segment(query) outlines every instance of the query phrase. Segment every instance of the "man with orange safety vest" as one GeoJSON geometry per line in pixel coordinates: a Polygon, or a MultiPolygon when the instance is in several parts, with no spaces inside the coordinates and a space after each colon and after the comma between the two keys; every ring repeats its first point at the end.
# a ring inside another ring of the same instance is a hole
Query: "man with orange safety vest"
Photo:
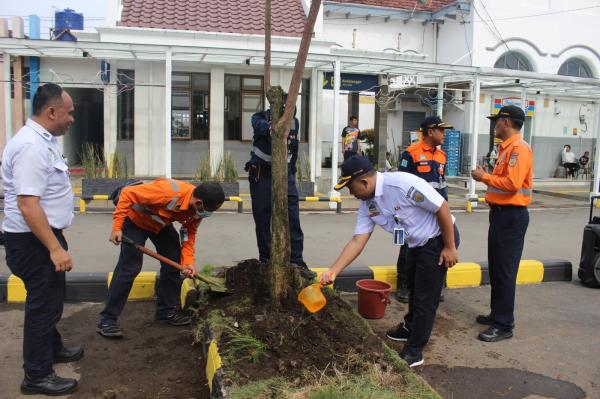
{"type": "MultiPolygon", "coordinates": [[[[447,161],[446,153],[437,146],[443,145],[446,129],[452,129],[452,126],[446,123],[438,116],[425,117],[420,126],[420,130],[422,134],[421,141],[410,146],[402,154],[398,170],[404,172],[413,174],[422,178],[448,202],[448,196],[447,185],[445,179],[445,169],[447,161]]],[[[409,297],[407,278],[406,262],[408,247],[401,247],[397,262],[397,289],[396,298],[401,302],[408,303],[409,297]]],[[[439,299],[443,300],[443,296],[439,299]]]]}
{"type": "MultiPolygon", "coordinates": [[[[121,242],[124,236],[139,245],[144,245],[147,239],[151,240],[158,253],[185,266],[184,276],[190,277],[195,273],[194,264],[194,246],[197,229],[202,219],[207,218],[223,204],[225,197],[221,186],[215,182],[205,182],[196,187],[190,183],[164,178],[159,178],[150,183],[124,187],[120,192],[116,209],[113,214],[113,227],[109,240],[118,246],[121,242]],[[173,222],[178,222],[182,225],[179,233],[174,229],[173,222]]],[[[118,262],[110,285],[104,310],[101,312],[96,331],[101,335],[108,338],[121,338],[123,334],[117,320],[125,305],[135,278],[141,270],[143,261],[143,254],[130,245],[122,245],[118,262]]],[[[180,271],[161,262],[160,276],[157,288],[156,320],[178,326],[190,324],[190,317],[179,310],[179,295],[181,284],[180,271]]]]}
{"type": "Polygon", "coordinates": [[[505,106],[500,109],[499,113],[487,117],[495,122],[495,136],[501,140],[497,162],[492,173],[488,173],[479,165],[472,172],[472,177],[488,186],[485,198],[490,207],[488,239],[488,259],[491,288],[491,311],[489,315],[479,315],[475,321],[490,326],[478,335],[478,339],[488,342],[494,342],[513,337],[516,281],[519,264],[524,245],[524,240],[529,221],[529,216],[527,208],[531,201],[532,185],[532,168],[533,156],[531,147],[522,138],[520,131],[526,117],[522,109],[516,106],[505,106]]]}

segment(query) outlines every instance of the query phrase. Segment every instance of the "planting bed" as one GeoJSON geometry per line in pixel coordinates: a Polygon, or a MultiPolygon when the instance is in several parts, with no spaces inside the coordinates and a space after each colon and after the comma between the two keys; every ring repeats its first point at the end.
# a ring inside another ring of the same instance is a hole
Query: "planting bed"
{"type": "Polygon", "coordinates": [[[207,324],[211,327],[223,362],[221,383],[225,385],[228,392],[235,398],[268,397],[285,398],[287,393],[302,391],[307,395],[298,397],[311,397],[308,387],[320,384],[326,386],[325,381],[340,384],[330,379],[337,377],[349,382],[358,375],[370,374],[398,379],[395,392],[412,393],[419,392],[420,397],[437,397],[425,383],[405,368],[405,363],[373,333],[368,324],[355,313],[350,306],[332,291],[325,290],[328,303],[324,309],[312,315],[299,304],[294,293],[279,311],[273,312],[268,303],[268,289],[265,284],[265,267],[255,260],[247,260],[235,267],[227,269],[226,276],[229,288],[235,293],[229,296],[213,296],[200,300],[197,315],[196,335],[200,341],[207,324]],[[269,381],[261,385],[260,381],[269,381]]]}

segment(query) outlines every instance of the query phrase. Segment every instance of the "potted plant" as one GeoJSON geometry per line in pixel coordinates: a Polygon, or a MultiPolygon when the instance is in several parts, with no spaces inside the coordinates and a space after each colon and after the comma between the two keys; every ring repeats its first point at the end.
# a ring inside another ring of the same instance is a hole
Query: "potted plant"
{"type": "Polygon", "coordinates": [[[300,157],[299,164],[297,168],[296,178],[296,182],[298,193],[300,197],[310,197],[314,196],[314,183],[310,180],[311,176],[311,167],[310,160],[306,153],[302,153],[302,156],[300,157]]]}
{"type": "Polygon", "coordinates": [[[362,139],[365,144],[365,146],[363,152],[364,156],[368,158],[371,162],[374,162],[374,153],[373,149],[374,145],[374,133],[375,135],[374,129],[366,129],[362,131],[361,130],[362,139]]]}
{"type": "Polygon", "coordinates": [[[81,158],[84,171],[84,177],[82,180],[82,191],[81,198],[85,200],[89,200],[93,199],[94,195],[110,195],[114,190],[130,181],[127,161],[124,155],[118,152],[114,153],[108,166],[103,159],[102,153],[95,144],[85,143],[82,149],[81,158]]]}

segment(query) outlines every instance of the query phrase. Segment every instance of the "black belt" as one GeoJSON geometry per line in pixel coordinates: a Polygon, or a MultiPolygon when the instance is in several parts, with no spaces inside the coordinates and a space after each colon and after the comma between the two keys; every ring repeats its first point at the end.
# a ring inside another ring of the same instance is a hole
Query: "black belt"
{"type": "Polygon", "coordinates": [[[524,209],[528,208],[526,206],[510,205],[499,205],[489,204],[490,209],[493,211],[503,211],[519,209],[524,209]]]}

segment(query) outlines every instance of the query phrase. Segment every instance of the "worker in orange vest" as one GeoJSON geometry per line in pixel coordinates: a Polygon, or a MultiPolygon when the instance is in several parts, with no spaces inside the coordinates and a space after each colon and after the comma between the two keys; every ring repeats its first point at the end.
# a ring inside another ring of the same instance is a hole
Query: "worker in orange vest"
{"type": "MultiPolygon", "coordinates": [[[[140,245],[144,245],[147,239],[151,240],[158,253],[185,266],[184,276],[190,277],[195,273],[194,264],[194,243],[198,226],[203,219],[208,217],[223,204],[225,197],[221,186],[215,182],[205,182],[196,187],[189,183],[170,179],[160,178],[150,183],[124,187],[120,192],[116,209],[113,214],[113,226],[109,240],[118,246],[125,236],[140,245]],[[179,233],[174,229],[173,222],[178,222],[182,225],[179,233]]],[[[117,320],[125,305],[135,278],[141,270],[143,261],[143,254],[130,245],[122,245],[119,257],[108,292],[105,308],[100,314],[96,332],[107,338],[121,338],[123,334],[117,320]]],[[[180,271],[161,262],[160,276],[157,288],[157,300],[156,317],[158,321],[178,326],[190,324],[190,317],[179,310],[179,295],[181,284],[180,271]]]]}
{"type": "Polygon", "coordinates": [[[477,336],[481,341],[494,342],[513,337],[516,281],[519,264],[524,245],[524,240],[529,221],[529,216],[527,208],[531,201],[532,187],[532,170],[533,156],[531,147],[522,138],[520,131],[525,119],[524,111],[518,106],[505,106],[500,109],[499,113],[488,117],[495,122],[495,136],[501,140],[498,158],[492,173],[488,173],[479,165],[472,172],[472,177],[488,186],[485,198],[490,207],[490,225],[488,235],[488,260],[491,289],[491,311],[489,315],[479,315],[475,321],[490,326],[477,336]]]}

